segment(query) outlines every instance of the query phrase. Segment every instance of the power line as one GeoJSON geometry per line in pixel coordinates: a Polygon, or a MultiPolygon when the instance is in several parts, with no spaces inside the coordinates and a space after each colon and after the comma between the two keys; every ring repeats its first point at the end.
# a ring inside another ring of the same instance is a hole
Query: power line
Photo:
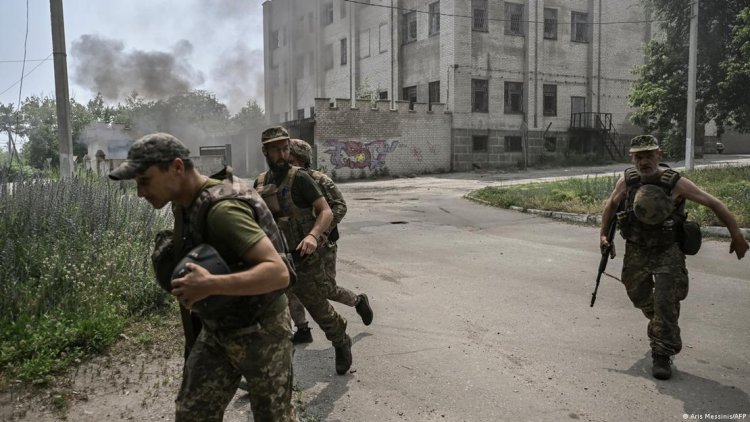
{"type": "MultiPolygon", "coordinates": [[[[16,113],[16,126],[15,133],[18,134],[20,127],[20,112],[23,83],[26,62],[27,54],[27,47],[29,27],[29,0],[26,0],[26,22],[24,44],[24,49],[21,75],[16,113]]],[[[12,150],[9,150],[10,159],[9,162],[9,167],[12,165],[14,153],[17,156],[15,143],[10,135],[9,137],[9,144],[12,145],[12,150]]]]}
{"type": "MultiPolygon", "coordinates": [[[[427,10],[412,9],[403,7],[380,4],[375,4],[371,3],[367,0],[342,0],[350,3],[396,10],[407,12],[414,12],[426,14],[434,14],[427,10]]],[[[585,25],[598,25],[621,24],[642,24],[660,22],[669,22],[669,20],[663,19],[656,19],[650,20],[623,21],[590,22],[576,22],[574,23],[585,25]]],[[[489,18],[488,16],[483,20],[488,21],[500,22],[527,23],[544,24],[544,21],[537,21],[514,19],[507,19],[489,18]]],[[[442,13],[435,13],[440,16],[474,19],[474,15],[466,15],[442,13]]],[[[566,25],[574,22],[558,21],[554,21],[559,25],[566,25]]]]}
{"type": "Polygon", "coordinates": [[[30,62],[34,62],[47,61],[51,59],[47,58],[45,59],[35,59],[15,60],[0,60],[0,63],[15,63],[30,62]]]}
{"type": "MultiPolygon", "coordinates": [[[[28,72],[23,75],[25,77],[29,75],[48,60],[52,55],[52,53],[51,52],[47,59],[45,59],[39,63],[33,68],[28,72]]],[[[15,82],[2,91],[0,94],[1,95],[5,93],[14,87],[22,81],[22,79],[20,79],[15,82]]]]}

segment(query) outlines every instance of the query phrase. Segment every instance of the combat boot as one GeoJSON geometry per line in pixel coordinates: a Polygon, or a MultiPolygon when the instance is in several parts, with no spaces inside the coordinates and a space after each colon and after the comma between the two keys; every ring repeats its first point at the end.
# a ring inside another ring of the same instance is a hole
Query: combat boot
{"type": "Polygon", "coordinates": [[[312,343],[313,339],[311,333],[311,329],[308,327],[298,327],[297,331],[294,334],[292,338],[292,343],[295,344],[312,343]]]}
{"type": "Polygon", "coordinates": [[[355,306],[356,311],[361,317],[363,322],[366,326],[370,325],[373,319],[373,312],[371,307],[370,307],[368,298],[365,293],[358,295],[358,300],[355,306]]]}
{"type": "Polygon", "coordinates": [[[660,354],[652,353],[653,361],[652,374],[654,378],[662,380],[666,380],[672,377],[671,361],[669,356],[660,354]]]}
{"type": "Polygon", "coordinates": [[[351,338],[346,334],[345,342],[341,345],[335,347],[335,362],[336,370],[337,374],[342,375],[346,373],[350,368],[352,363],[351,344],[351,338]]]}

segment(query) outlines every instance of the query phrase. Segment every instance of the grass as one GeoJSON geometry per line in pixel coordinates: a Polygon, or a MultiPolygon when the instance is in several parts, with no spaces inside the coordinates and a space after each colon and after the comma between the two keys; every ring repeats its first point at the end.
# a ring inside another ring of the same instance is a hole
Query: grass
{"type": "Polygon", "coordinates": [[[169,306],[167,298],[154,282],[149,257],[155,231],[171,225],[166,214],[154,211],[148,204],[114,184],[97,178],[81,177],[61,181],[32,177],[6,178],[0,173],[0,247],[4,259],[0,263],[0,381],[14,379],[39,384],[47,383],[54,375],[87,357],[105,350],[119,335],[130,320],[155,313],[169,306]]]}
{"type": "MultiPolygon", "coordinates": [[[[538,209],[586,214],[600,214],[613,188],[619,175],[568,179],[559,181],[500,187],[486,187],[469,193],[469,197],[476,198],[496,206],[505,208],[516,206],[526,209],[538,209]]],[[[681,173],[710,194],[724,202],[735,215],[741,227],[750,227],[750,167],[733,167],[726,166],[694,170],[681,173]]],[[[719,226],[723,225],[709,208],[688,201],[686,207],[690,219],[707,226],[719,226]]]]}

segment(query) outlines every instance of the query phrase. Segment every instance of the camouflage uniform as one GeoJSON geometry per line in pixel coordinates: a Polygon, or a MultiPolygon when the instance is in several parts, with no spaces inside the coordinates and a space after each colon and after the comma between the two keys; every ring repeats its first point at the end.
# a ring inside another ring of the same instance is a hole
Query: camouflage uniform
{"type": "MultiPolygon", "coordinates": [[[[241,377],[245,376],[250,386],[250,401],[255,421],[297,421],[292,399],[292,364],[291,325],[285,297],[281,291],[261,295],[247,296],[210,296],[196,303],[189,319],[183,319],[183,323],[190,323],[190,319],[197,316],[203,326],[185,361],[182,384],[176,400],[176,421],[221,421],[226,407],[234,395],[241,377]]],[[[175,224],[170,248],[163,244],[157,245],[159,251],[170,251],[176,256],[183,256],[195,246],[205,243],[221,250],[224,239],[214,239],[207,228],[209,211],[219,201],[236,201],[248,211],[237,216],[222,213],[223,218],[210,221],[232,225],[235,219],[252,219],[250,231],[256,230],[255,222],[263,233],[254,232],[253,239],[267,237],[287,264],[284,242],[270,212],[257,192],[240,179],[233,178],[229,172],[224,182],[210,179],[203,185],[196,199],[187,208],[172,202],[175,224]]],[[[109,175],[116,180],[132,179],[155,163],[167,163],[179,158],[189,162],[189,152],[180,141],[171,135],[158,133],[140,138],[129,150],[128,160],[109,175]]],[[[239,251],[229,249],[222,253],[222,257],[235,272],[246,268],[239,251]]],[[[171,290],[170,279],[160,279],[159,283],[167,290],[171,290]]],[[[174,261],[165,256],[153,262],[166,264],[174,261]]],[[[156,272],[162,278],[168,271],[157,267],[156,272]]],[[[291,278],[294,274],[289,265],[291,278]]]]}
{"type": "MultiPolygon", "coordinates": [[[[318,249],[324,268],[324,281],[322,288],[327,298],[351,307],[356,306],[358,299],[357,294],[336,284],[336,268],[338,231],[337,226],[346,214],[347,209],[345,201],[340,191],[329,177],[323,173],[315,170],[306,170],[321,189],[333,213],[333,222],[327,232],[328,238],[323,246],[318,249]]],[[[295,325],[299,327],[307,326],[304,306],[294,294],[288,294],[290,312],[295,325]]]]}
{"type": "MultiPolygon", "coordinates": [[[[319,250],[314,253],[301,257],[295,253],[294,258],[295,267],[297,274],[297,282],[289,291],[299,299],[303,306],[301,313],[306,309],[325,334],[327,339],[335,346],[344,345],[347,339],[346,332],[347,321],[329,304],[327,297],[326,274],[319,250]]],[[[299,167],[292,167],[276,188],[276,197],[281,208],[274,216],[290,248],[294,248],[311,229],[315,221],[311,208],[299,208],[292,200],[291,195],[295,179],[303,174],[299,167]]],[[[270,173],[265,172],[256,177],[256,188],[263,193],[267,189],[270,173]]],[[[299,307],[295,309],[293,304],[292,312],[300,312],[299,307]]]]}
{"type": "MultiPolygon", "coordinates": [[[[640,177],[634,169],[630,168],[624,173],[628,191],[625,201],[625,211],[618,214],[621,233],[626,242],[621,278],[628,295],[634,306],[640,309],[649,320],[647,332],[652,350],[655,354],[669,356],[679,353],[682,347],[678,321],[681,301],[686,298],[688,291],[688,274],[683,253],[678,242],[677,231],[685,219],[684,208],[684,200],[671,210],[671,214],[657,224],[645,224],[636,215],[635,199],[642,184],[640,177]]],[[[654,185],[664,190],[667,198],[671,198],[671,190],[679,178],[679,174],[668,168],[654,185]]]]}

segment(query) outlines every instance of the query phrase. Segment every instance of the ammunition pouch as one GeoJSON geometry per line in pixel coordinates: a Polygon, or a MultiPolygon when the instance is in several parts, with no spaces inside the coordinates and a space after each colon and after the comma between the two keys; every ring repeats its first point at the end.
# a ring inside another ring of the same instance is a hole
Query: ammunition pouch
{"type": "Polygon", "coordinates": [[[176,253],[174,243],[174,234],[172,230],[162,230],[157,233],[155,237],[155,243],[154,250],[151,257],[153,267],[156,281],[162,289],[169,293],[172,289],[171,283],[173,271],[179,259],[176,253]]]}
{"type": "Polygon", "coordinates": [[[266,184],[258,187],[258,192],[266,204],[273,215],[276,216],[280,214],[282,209],[277,195],[278,191],[276,184],[266,184]]]}
{"type": "Polygon", "coordinates": [[[678,240],[680,248],[685,255],[695,255],[699,251],[702,244],[702,233],[699,224],[693,221],[685,221],[682,225],[682,230],[678,232],[678,240]]]}

